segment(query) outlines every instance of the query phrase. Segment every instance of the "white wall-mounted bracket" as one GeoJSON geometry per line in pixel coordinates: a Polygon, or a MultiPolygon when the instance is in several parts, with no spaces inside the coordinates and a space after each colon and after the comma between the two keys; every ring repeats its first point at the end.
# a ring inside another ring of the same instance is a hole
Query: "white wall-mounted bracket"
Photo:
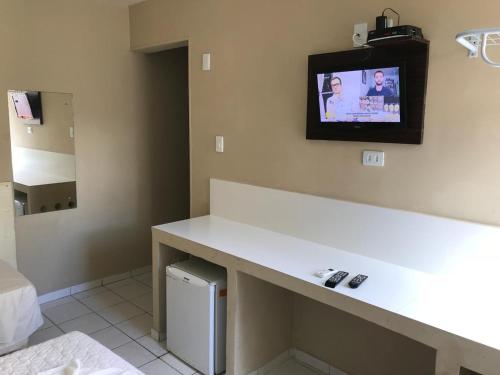
{"type": "Polygon", "coordinates": [[[472,58],[478,57],[480,53],[481,56],[486,63],[494,67],[500,67],[500,62],[493,61],[488,55],[488,48],[494,46],[500,46],[500,26],[499,28],[481,29],[474,29],[465,31],[456,35],[456,41],[468,50],[468,56],[472,58]]]}

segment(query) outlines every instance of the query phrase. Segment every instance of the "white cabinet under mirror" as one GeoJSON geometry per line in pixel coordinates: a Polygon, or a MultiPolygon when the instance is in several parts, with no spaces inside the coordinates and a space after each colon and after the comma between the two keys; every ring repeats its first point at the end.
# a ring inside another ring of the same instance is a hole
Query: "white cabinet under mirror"
{"type": "Polygon", "coordinates": [[[33,91],[9,90],[8,99],[11,145],[15,211],[18,216],[68,209],[77,208],[74,133],[72,94],[33,91]]]}

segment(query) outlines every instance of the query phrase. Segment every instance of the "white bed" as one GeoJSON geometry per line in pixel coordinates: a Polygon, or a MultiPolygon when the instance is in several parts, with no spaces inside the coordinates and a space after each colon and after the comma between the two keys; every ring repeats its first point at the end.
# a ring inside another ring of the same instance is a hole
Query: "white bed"
{"type": "Polygon", "coordinates": [[[13,353],[0,358],[0,374],[5,375],[33,375],[45,372],[66,365],[75,359],[81,362],[82,368],[86,369],[85,373],[91,374],[95,372],[100,373],[98,370],[107,370],[114,374],[117,373],[116,369],[122,370],[125,374],[144,375],[143,373],[107,348],[83,333],[75,331],[45,342],[13,353]]]}
{"type": "Polygon", "coordinates": [[[0,260],[0,355],[19,348],[26,344],[29,337],[32,334],[43,324],[43,320],[38,303],[36,290],[30,281],[4,261],[0,260]]]}

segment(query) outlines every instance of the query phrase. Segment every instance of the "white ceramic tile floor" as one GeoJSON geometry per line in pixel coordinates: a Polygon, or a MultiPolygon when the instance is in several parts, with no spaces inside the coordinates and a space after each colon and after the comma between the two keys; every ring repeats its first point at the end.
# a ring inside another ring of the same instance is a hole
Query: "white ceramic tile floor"
{"type": "Polygon", "coordinates": [[[63,334],[64,333],[61,329],[56,326],[53,326],[48,328],[41,330],[36,331],[29,339],[29,346],[38,344],[39,343],[46,341],[59,336],[63,334]]]}
{"type": "Polygon", "coordinates": [[[108,322],[101,317],[95,313],[91,313],[80,317],[63,323],[58,326],[66,333],[74,331],[79,331],[88,335],[89,334],[99,331],[110,326],[108,322]]]}
{"type": "Polygon", "coordinates": [[[76,330],[86,333],[116,353],[148,375],[191,375],[197,372],[178,359],[166,350],[165,343],[159,343],[150,336],[150,332],[152,324],[152,291],[150,285],[151,273],[141,275],[96,288],[41,305],[44,316],[44,325],[30,337],[29,345],[34,345],[61,335],[65,332],[76,330]]]}
{"type": "Polygon", "coordinates": [[[100,311],[98,313],[112,324],[116,324],[142,314],[145,312],[133,304],[127,302],[123,302],[100,311]]]}
{"type": "Polygon", "coordinates": [[[169,365],[179,372],[183,375],[190,375],[194,374],[197,370],[194,370],[182,361],[170,353],[167,354],[161,357],[161,361],[162,360],[169,365]]]}
{"type": "Polygon", "coordinates": [[[317,375],[321,373],[318,371],[314,371],[301,364],[293,359],[289,359],[282,364],[273,369],[266,374],[271,375],[317,375]]]}
{"type": "Polygon", "coordinates": [[[137,339],[150,333],[152,325],[152,316],[146,313],[120,323],[116,325],[117,328],[133,339],[137,339]]]}
{"type": "Polygon", "coordinates": [[[147,349],[154,354],[159,357],[165,355],[167,352],[165,342],[159,342],[157,341],[149,335],[146,335],[135,340],[147,349]]]}
{"type": "Polygon", "coordinates": [[[114,293],[110,291],[107,291],[100,293],[84,298],[80,299],[81,302],[89,308],[95,311],[103,310],[104,309],[117,304],[124,301],[124,299],[114,293]]]}
{"type": "Polygon", "coordinates": [[[40,330],[52,327],[54,325],[46,316],[42,314],[43,319],[44,323],[43,324],[40,328],[40,330]]]}
{"type": "Polygon", "coordinates": [[[156,359],[154,355],[136,342],[132,341],[113,350],[114,352],[134,366],[139,367],[148,363],[156,359]]]}
{"type": "Polygon", "coordinates": [[[132,303],[151,314],[153,313],[153,307],[152,292],[148,292],[150,293],[135,298],[131,300],[132,303]]]}
{"type": "Polygon", "coordinates": [[[157,359],[141,367],[140,370],[146,374],[147,375],[179,375],[179,372],[178,372],[161,360],[157,359]]]}
{"type": "Polygon", "coordinates": [[[52,307],[44,311],[44,315],[48,317],[53,323],[57,324],[74,319],[91,312],[89,309],[78,301],[74,299],[74,300],[63,304],[52,307]]]}
{"type": "Polygon", "coordinates": [[[68,296],[56,300],[45,303],[40,306],[42,311],[43,312],[53,307],[61,305],[67,303],[75,301],[75,300],[72,296],[68,296]]]}
{"type": "Polygon", "coordinates": [[[110,290],[104,287],[98,287],[77,293],[71,296],[79,300],[93,296],[110,290]]]}
{"type": "Polygon", "coordinates": [[[116,281],[112,283],[105,285],[105,287],[112,290],[125,286],[129,285],[136,282],[133,278],[127,278],[123,279],[119,280],[121,281],[116,281]]]}
{"type": "Polygon", "coordinates": [[[150,271],[149,273],[141,274],[143,275],[134,276],[134,279],[150,287],[152,287],[152,274],[150,271]]]}
{"type": "MultiPolygon", "coordinates": [[[[125,285],[122,285],[117,287],[113,287],[114,284],[110,284],[109,286],[113,291],[113,292],[126,299],[130,300],[137,297],[147,294],[151,291],[151,288],[135,280],[131,279],[130,278],[130,282],[125,285]]],[[[118,282],[118,284],[123,282],[118,282]]]]}
{"type": "Polygon", "coordinates": [[[98,341],[103,345],[112,350],[125,344],[133,340],[115,327],[109,327],[102,330],[96,332],[90,335],[93,338],[98,341]]]}

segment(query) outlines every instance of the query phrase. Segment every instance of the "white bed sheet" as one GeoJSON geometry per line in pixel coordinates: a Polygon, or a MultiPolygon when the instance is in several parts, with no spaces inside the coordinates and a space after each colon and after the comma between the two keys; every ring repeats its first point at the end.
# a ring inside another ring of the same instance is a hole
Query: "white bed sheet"
{"type": "Polygon", "coordinates": [[[0,358],[0,374],[5,375],[33,375],[66,365],[77,358],[83,367],[89,369],[96,369],[103,370],[112,368],[126,370],[138,375],[144,375],[143,373],[107,348],[83,333],[75,331],[45,342],[13,353],[0,358]]]}
{"type": "Polygon", "coordinates": [[[5,262],[0,259],[0,347],[10,345],[25,340],[44,323],[43,321],[38,302],[36,290],[31,282],[5,262]]]}

